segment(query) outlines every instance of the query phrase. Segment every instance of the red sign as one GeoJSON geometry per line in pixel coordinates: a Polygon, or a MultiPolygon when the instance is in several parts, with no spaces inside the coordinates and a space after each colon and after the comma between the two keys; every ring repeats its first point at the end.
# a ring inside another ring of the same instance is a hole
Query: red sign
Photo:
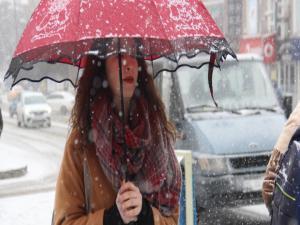
{"type": "Polygon", "coordinates": [[[263,54],[262,50],[263,46],[263,41],[261,37],[253,37],[251,38],[245,38],[240,40],[240,53],[253,53],[261,55],[263,54]]]}
{"type": "Polygon", "coordinates": [[[275,39],[275,35],[270,35],[272,36],[265,37],[263,42],[264,44],[263,51],[264,61],[267,65],[268,64],[272,63],[276,61],[276,48],[275,39]]]}

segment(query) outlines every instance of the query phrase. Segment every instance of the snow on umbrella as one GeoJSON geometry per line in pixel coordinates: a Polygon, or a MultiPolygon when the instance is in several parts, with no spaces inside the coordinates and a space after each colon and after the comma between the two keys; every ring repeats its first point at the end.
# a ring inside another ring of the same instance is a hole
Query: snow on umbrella
{"type": "Polygon", "coordinates": [[[12,86],[23,80],[37,82],[47,78],[59,82],[68,80],[76,87],[78,79],[78,72],[76,68],[84,68],[86,55],[97,55],[103,59],[112,54],[124,52],[143,58],[152,63],[161,58],[166,58],[173,62],[169,68],[164,68],[158,72],[165,70],[176,70],[179,66],[181,56],[193,57],[204,52],[210,55],[209,84],[212,89],[211,80],[213,65],[219,66],[221,61],[229,54],[236,57],[218,27],[201,1],[197,0],[185,0],[181,1],[165,0],[124,0],[120,1],[104,0],[84,0],[80,1],[70,0],[42,0],[34,12],[26,27],[17,47],[5,78],[13,77],[12,86]],[[110,41],[114,38],[118,38],[118,41],[110,41]],[[78,66],[72,68],[67,64],[78,66]],[[53,63],[61,63],[59,66],[53,63]]]}

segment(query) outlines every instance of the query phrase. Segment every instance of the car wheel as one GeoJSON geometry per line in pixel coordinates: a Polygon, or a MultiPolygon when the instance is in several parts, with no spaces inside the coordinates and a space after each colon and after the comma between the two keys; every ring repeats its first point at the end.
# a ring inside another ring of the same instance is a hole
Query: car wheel
{"type": "Polygon", "coordinates": [[[51,121],[50,120],[47,124],[47,127],[51,127],[51,121]]]}
{"type": "Polygon", "coordinates": [[[63,115],[66,115],[67,113],[67,108],[64,106],[63,105],[60,109],[60,113],[63,115]]]}
{"type": "Polygon", "coordinates": [[[20,127],[21,127],[21,122],[18,117],[17,115],[17,126],[20,127]]]}

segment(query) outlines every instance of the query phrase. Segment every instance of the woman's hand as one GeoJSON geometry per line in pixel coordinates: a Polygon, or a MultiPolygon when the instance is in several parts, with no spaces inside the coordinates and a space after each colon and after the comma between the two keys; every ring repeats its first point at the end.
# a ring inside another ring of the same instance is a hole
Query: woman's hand
{"type": "Polygon", "coordinates": [[[116,201],[117,207],[121,216],[122,219],[125,224],[129,223],[133,221],[137,221],[138,215],[140,214],[142,207],[142,196],[138,187],[137,187],[131,182],[123,182],[117,196],[116,201]]]}

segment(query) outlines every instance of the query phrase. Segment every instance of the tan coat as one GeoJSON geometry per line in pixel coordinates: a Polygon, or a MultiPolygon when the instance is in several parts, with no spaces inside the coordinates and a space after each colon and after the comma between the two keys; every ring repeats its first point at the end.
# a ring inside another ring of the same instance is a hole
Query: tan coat
{"type": "MultiPolygon", "coordinates": [[[[114,203],[116,198],[116,194],[113,189],[112,186],[105,176],[100,166],[95,152],[95,148],[92,144],[88,146],[86,151],[79,150],[78,137],[78,133],[73,131],[67,141],[58,179],[57,181],[56,188],[54,219],[54,225],[102,225],[104,210],[111,207],[114,203]],[[90,209],[86,209],[89,204],[90,209]],[[88,204],[85,202],[91,202],[88,204]]],[[[176,206],[176,213],[169,217],[163,216],[156,207],[152,207],[155,225],[173,225],[178,224],[178,220],[179,214],[178,210],[179,206],[176,206]]]]}

